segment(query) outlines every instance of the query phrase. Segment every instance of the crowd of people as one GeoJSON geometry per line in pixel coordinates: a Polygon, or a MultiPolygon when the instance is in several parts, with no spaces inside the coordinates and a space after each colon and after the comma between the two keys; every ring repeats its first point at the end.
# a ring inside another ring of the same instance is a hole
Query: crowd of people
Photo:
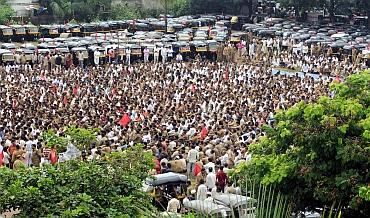
{"type": "Polygon", "coordinates": [[[85,152],[88,160],[101,157],[107,152],[125,149],[137,143],[142,143],[145,149],[152,151],[156,164],[153,173],[179,172],[187,174],[195,184],[196,198],[204,200],[210,192],[238,192],[227,178],[227,172],[240,162],[253,158],[248,151],[249,145],[265,134],[261,126],[274,124],[274,111],[287,109],[299,101],[311,102],[324,95],[330,95],[329,84],[335,80],[332,76],[342,77],[366,68],[363,59],[340,58],[329,53],[321,53],[316,51],[306,52],[294,50],[290,45],[286,46],[272,39],[260,40],[253,39],[237,45],[221,45],[217,52],[217,61],[209,61],[198,55],[196,60],[185,62],[180,59],[171,59],[161,62],[149,60],[145,56],[145,62],[135,63],[115,63],[93,66],[73,65],[72,60],[52,62],[50,56],[41,56],[31,63],[21,62],[11,66],[0,66],[0,165],[16,169],[23,167],[39,166],[45,163],[58,164],[58,155],[56,149],[47,147],[41,136],[45,130],[54,129],[61,135],[67,126],[74,125],[87,128],[96,127],[100,129],[94,145],[85,152]],[[303,78],[295,74],[272,73],[274,67],[299,68],[304,72],[319,74],[317,79],[306,74],[303,78]]]}

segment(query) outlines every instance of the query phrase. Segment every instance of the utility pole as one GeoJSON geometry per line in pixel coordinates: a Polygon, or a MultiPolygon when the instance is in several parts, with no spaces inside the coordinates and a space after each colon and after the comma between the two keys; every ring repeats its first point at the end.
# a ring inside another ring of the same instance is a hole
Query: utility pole
{"type": "Polygon", "coordinates": [[[167,0],[165,0],[165,18],[164,16],[165,22],[165,33],[167,33],[168,22],[167,18],[168,8],[167,0]]]}

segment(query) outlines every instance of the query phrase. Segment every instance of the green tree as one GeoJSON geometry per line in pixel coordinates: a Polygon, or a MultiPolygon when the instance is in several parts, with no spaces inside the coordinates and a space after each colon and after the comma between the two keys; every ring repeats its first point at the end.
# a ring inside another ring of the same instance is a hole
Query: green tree
{"type": "Polygon", "coordinates": [[[5,24],[6,22],[11,20],[11,17],[15,15],[15,11],[7,4],[6,0],[0,0],[0,24],[5,24]]]}
{"type": "Polygon", "coordinates": [[[119,20],[126,20],[139,19],[144,17],[145,16],[145,12],[139,7],[135,5],[116,5],[112,10],[110,14],[110,19],[119,20]]]}
{"type": "Polygon", "coordinates": [[[46,6],[49,12],[57,18],[69,20],[74,19],[81,22],[89,22],[93,20],[99,19],[103,19],[107,17],[107,12],[111,9],[111,5],[112,1],[110,0],[57,0],[53,1],[45,0],[41,0],[39,4],[46,6]]]}
{"type": "Polygon", "coordinates": [[[169,14],[173,15],[174,16],[179,16],[186,15],[190,13],[190,1],[188,0],[162,0],[162,5],[164,5],[164,1],[168,1],[169,14]]]}
{"type": "Polygon", "coordinates": [[[298,20],[302,19],[303,14],[308,10],[318,5],[321,1],[313,0],[278,0],[277,2],[281,3],[283,7],[289,8],[290,7],[294,8],[294,9],[297,21],[298,20]]]}
{"type": "Polygon", "coordinates": [[[108,155],[99,160],[95,160],[90,162],[83,162],[79,160],[69,161],[60,164],[56,167],[49,165],[39,168],[27,168],[17,171],[11,170],[7,168],[0,168],[0,188],[1,192],[0,205],[0,213],[10,209],[18,209],[20,213],[19,217],[126,217],[140,217],[144,215],[149,215],[155,210],[151,205],[151,199],[148,194],[141,191],[142,183],[148,175],[148,171],[152,168],[152,158],[151,154],[144,152],[141,146],[137,146],[122,152],[116,152],[108,155]]]}
{"type": "Polygon", "coordinates": [[[66,127],[64,132],[60,134],[58,134],[53,130],[51,129],[47,131],[43,132],[42,137],[43,137],[43,141],[46,142],[46,147],[51,147],[55,146],[59,152],[60,152],[64,151],[69,143],[71,143],[77,147],[78,149],[83,150],[89,148],[92,143],[96,142],[96,135],[99,130],[100,129],[94,128],[95,129],[89,128],[80,128],[76,126],[68,126],[70,127],[66,127]]]}
{"type": "MultiPolygon", "coordinates": [[[[286,111],[279,111],[276,116],[276,123],[273,127],[265,126],[266,136],[261,138],[258,143],[251,145],[249,149],[253,157],[251,161],[240,165],[236,168],[234,176],[251,178],[261,182],[266,185],[275,185],[282,192],[290,195],[295,203],[295,209],[301,210],[307,207],[323,207],[335,203],[356,212],[358,215],[348,215],[352,217],[366,217],[370,212],[370,202],[359,196],[359,189],[370,184],[370,71],[349,76],[344,83],[332,85],[331,89],[336,97],[321,97],[317,103],[307,103],[301,102],[286,111]]],[[[362,195],[367,197],[367,191],[362,188],[362,195]]]]}

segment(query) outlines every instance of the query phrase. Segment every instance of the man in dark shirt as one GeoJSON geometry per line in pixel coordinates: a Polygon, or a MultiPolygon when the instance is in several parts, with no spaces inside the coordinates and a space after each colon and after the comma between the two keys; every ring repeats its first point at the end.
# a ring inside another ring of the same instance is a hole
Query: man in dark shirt
{"type": "Polygon", "coordinates": [[[60,54],[58,54],[55,60],[55,63],[58,69],[60,69],[60,67],[62,63],[62,56],[61,58],[60,54]]]}

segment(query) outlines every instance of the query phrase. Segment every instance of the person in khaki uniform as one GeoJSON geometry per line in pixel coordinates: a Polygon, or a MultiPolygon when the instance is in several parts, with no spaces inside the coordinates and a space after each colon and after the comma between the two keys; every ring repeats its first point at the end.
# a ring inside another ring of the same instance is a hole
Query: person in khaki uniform
{"type": "Polygon", "coordinates": [[[226,46],[223,48],[222,54],[223,58],[222,57],[222,61],[224,61],[228,62],[228,58],[229,48],[230,47],[226,46]]]}
{"type": "Polygon", "coordinates": [[[357,58],[357,50],[354,48],[353,47],[351,53],[352,59],[352,63],[355,63],[357,58]]]}
{"type": "Polygon", "coordinates": [[[27,60],[24,52],[23,52],[20,58],[20,63],[21,65],[25,65],[27,62],[27,60]]]}
{"type": "Polygon", "coordinates": [[[219,45],[217,49],[217,54],[216,52],[217,56],[217,61],[222,62],[223,60],[223,55],[224,45],[222,42],[221,45],[219,45]]]}

